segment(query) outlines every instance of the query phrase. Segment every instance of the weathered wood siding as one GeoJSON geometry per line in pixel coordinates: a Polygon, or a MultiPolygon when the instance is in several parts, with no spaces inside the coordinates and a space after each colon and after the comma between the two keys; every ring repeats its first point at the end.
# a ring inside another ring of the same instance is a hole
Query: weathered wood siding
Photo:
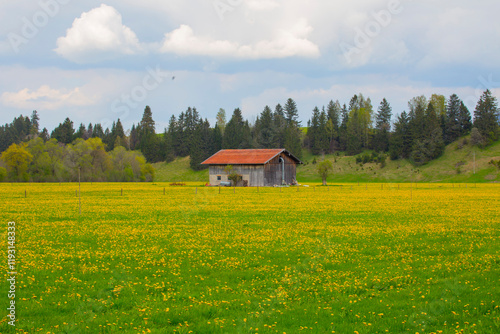
{"type": "MultiPolygon", "coordinates": [[[[236,173],[241,174],[244,181],[248,181],[248,186],[264,186],[264,165],[233,165],[233,169],[236,173]]],[[[221,181],[224,182],[228,182],[227,174],[224,169],[225,169],[226,165],[213,165],[209,167],[209,179],[211,185],[220,185],[221,181]],[[220,176],[222,180],[217,180],[218,176],[220,176]]]]}
{"type": "Polygon", "coordinates": [[[281,156],[285,160],[285,164],[284,173],[285,171],[284,179],[286,184],[292,184],[296,177],[296,165],[295,161],[286,155],[282,153],[274,158],[267,164],[264,167],[264,184],[267,186],[281,185],[283,177],[282,174],[282,164],[278,161],[281,156]]]}

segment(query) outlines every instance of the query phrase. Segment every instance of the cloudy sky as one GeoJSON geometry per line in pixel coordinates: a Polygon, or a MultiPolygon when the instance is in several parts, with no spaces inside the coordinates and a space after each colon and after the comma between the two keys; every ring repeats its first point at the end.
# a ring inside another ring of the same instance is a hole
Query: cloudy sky
{"type": "Polygon", "coordinates": [[[240,107],[245,117],[253,121],[266,105],[273,107],[291,97],[297,102],[302,122],[306,122],[315,106],[326,105],[331,99],[346,103],[356,93],[372,98],[375,108],[385,96],[397,114],[406,109],[408,100],[419,95],[442,94],[448,96],[456,92],[466,103],[472,112],[479,96],[487,87],[500,99],[500,2],[496,0],[440,0],[355,0],[350,2],[333,0],[150,0],[134,1],[20,0],[14,1],[0,0],[0,123],[10,122],[18,114],[29,115],[35,109],[39,112],[42,126],[51,130],[67,116],[76,123],[108,123],[120,117],[127,128],[140,120],[145,106],[150,104],[160,132],[171,117],[192,106],[212,122],[219,108],[224,108],[229,116],[236,107],[240,107]]]}

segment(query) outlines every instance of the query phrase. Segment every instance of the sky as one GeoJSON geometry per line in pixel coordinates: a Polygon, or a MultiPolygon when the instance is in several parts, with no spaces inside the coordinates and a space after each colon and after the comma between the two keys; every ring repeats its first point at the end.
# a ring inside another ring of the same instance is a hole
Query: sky
{"type": "Polygon", "coordinates": [[[225,109],[228,119],[235,108],[241,108],[244,117],[253,122],[267,104],[272,108],[292,97],[296,101],[302,123],[306,124],[315,106],[322,107],[332,100],[348,104],[353,95],[360,93],[371,99],[375,110],[385,96],[396,115],[408,109],[407,103],[413,96],[441,94],[447,97],[455,93],[466,103],[472,113],[483,91],[489,89],[500,99],[500,4],[499,0],[455,1],[369,0],[340,1],[332,0],[148,0],[136,1],[18,0],[14,1],[0,0],[0,124],[8,123],[21,114],[29,117],[34,109],[39,113],[41,126],[51,130],[68,117],[76,124],[100,123],[107,128],[119,117],[126,128],[140,121],[146,104],[151,107],[158,132],[163,131],[172,115],[177,115],[193,106],[213,125],[219,108],[225,109]]]}

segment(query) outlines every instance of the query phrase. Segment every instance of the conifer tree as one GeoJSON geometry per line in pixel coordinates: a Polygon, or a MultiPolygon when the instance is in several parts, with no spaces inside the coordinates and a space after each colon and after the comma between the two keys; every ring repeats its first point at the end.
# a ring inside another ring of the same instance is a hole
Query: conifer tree
{"type": "Polygon", "coordinates": [[[164,131],[163,136],[160,142],[161,160],[162,160],[168,163],[174,161],[175,157],[174,151],[172,145],[172,141],[171,136],[169,131],[165,127],[164,131]]]}
{"type": "Polygon", "coordinates": [[[412,144],[412,137],[410,131],[410,119],[406,111],[403,111],[398,117],[394,125],[394,132],[390,140],[390,156],[392,160],[408,158],[411,152],[412,144]]]}
{"type": "Polygon", "coordinates": [[[382,152],[388,151],[389,147],[390,133],[391,125],[392,109],[388,101],[384,98],[381,102],[378,111],[376,119],[376,123],[375,134],[372,145],[374,150],[382,152]]]}
{"type": "Polygon", "coordinates": [[[39,123],[40,119],[37,111],[35,109],[32,113],[30,120],[31,124],[30,134],[35,135],[35,136],[39,134],[39,123]]]}
{"type": "Polygon", "coordinates": [[[155,123],[152,116],[152,112],[149,106],[146,106],[143,115],[142,119],[137,128],[138,132],[138,147],[148,162],[157,162],[161,160],[160,146],[160,142],[156,134],[155,129],[155,123]]]}
{"type": "Polygon", "coordinates": [[[328,121],[329,120],[331,120],[333,128],[333,129],[337,134],[339,129],[340,124],[341,112],[341,107],[339,101],[333,102],[333,100],[331,100],[327,106],[328,121]]]}
{"type": "Polygon", "coordinates": [[[354,155],[360,153],[362,149],[362,121],[359,113],[359,109],[355,108],[350,112],[347,127],[347,144],[346,153],[349,155],[354,155]]]}
{"type": "Polygon", "coordinates": [[[215,153],[222,149],[223,133],[222,135],[221,129],[220,127],[216,125],[213,129],[212,132],[212,138],[211,142],[212,144],[212,148],[211,152],[215,153]]]}
{"type": "Polygon", "coordinates": [[[451,143],[460,137],[462,133],[459,117],[461,110],[460,112],[462,102],[456,94],[452,94],[449,99],[446,108],[445,127],[444,139],[446,144],[451,143]]]}
{"type": "Polygon", "coordinates": [[[53,130],[51,134],[51,138],[55,138],[58,142],[65,144],[68,144],[72,142],[74,138],[74,133],[75,131],[73,127],[73,122],[68,118],[66,118],[64,122],[59,124],[59,126],[53,130]]]}
{"type": "Polygon", "coordinates": [[[94,125],[93,130],[92,138],[99,138],[103,139],[104,137],[104,131],[101,124],[99,123],[98,123],[94,125]]]}
{"type": "Polygon", "coordinates": [[[281,105],[277,104],[274,111],[273,116],[274,123],[277,134],[277,146],[280,148],[284,148],[284,139],[285,129],[286,123],[284,115],[284,111],[281,105]]]}
{"type": "Polygon", "coordinates": [[[470,133],[470,132],[472,128],[471,115],[469,110],[465,105],[463,101],[461,103],[460,110],[458,118],[461,132],[460,131],[460,136],[464,136],[470,133]]]}
{"type": "Polygon", "coordinates": [[[86,134],[86,128],[84,124],[82,123],[81,123],[78,130],[77,131],[74,135],[74,139],[81,138],[85,140],[89,138],[85,138],[86,134]]]}
{"type": "Polygon", "coordinates": [[[324,154],[328,152],[330,144],[330,142],[328,136],[327,124],[328,118],[324,106],[321,111],[319,117],[319,122],[318,133],[316,138],[317,140],[317,144],[319,148],[319,152],[324,154]]]}
{"type": "Polygon", "coordinates": [[[498,140],[499,136],[499,112],[497,99],[493,95],[489,89],[483,93],[478,102],[474,114],[474,126],[478,129],[480,133],[483,138],[491,143],[492,142],[498,140]]]}
{"type": "Polygon", "coordinates": [[[192,144],[190,150],[190,165],[191,169],[196,170],[201,170],[209,167],[200,164],[205,160],[213,153],[211,150],[212,143],[211,142],[211,131],[209,122],[206,120],[199,119],[193,134],[192,139],[192,144]]]}
{"type": "Polygon", "coordinates": [[[319,124],[320,112],[318,107],[316,106],[313,110],[312,116],[309,122],[308,123],[308,128],[307,133],[308,145],[311,150],[312,155],[317,155],[320,153],[321,147],[320,149],[319,138],[319,124]]]}
{"type": "Polygon", "coordinates": [[[349,113],[346,104],[344,104],[341,111],[342,120],[339,129],[339,142],[340,150],[345,151],[347,148],[347,125],[349,121],[349,113]]]}
{"type": "Polygon", "coordinates": [[[245,122],[243,119],[241,110],[236,107],[230,120],[227,124],[224,132],[222,146],[225,149],[243,149],[251,147],[251,134],[248,122],[245,122]]]}
{"type": "Polygon", "coordinates": [[[286,103],[284,108],[285,116],[284,143],[284,148],[294,155],[300,159],[302,156],[302,140],[301,142],[302,133],[300,129],[300,123],[301,123],[298,119],[298,112],[296,104],[293,99],[289,98],[286,103]]]}
{"type": "Polygon", "coordinates": [[[265,107],[260,116],[258,120],[258,128],[257,141],[258,147],[268,149],[272,148],[276,148],[278,143],[278,136],[275,125],[272,111],[269,106],[265,106],[265,107]]]}

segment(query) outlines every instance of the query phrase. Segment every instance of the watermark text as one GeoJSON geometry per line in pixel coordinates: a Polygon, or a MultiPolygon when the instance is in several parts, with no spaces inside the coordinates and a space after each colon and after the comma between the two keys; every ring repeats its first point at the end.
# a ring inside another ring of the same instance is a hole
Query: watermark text
{"type": "Polygon", "coordinates": [[[8,231],[7,236],[7,250],[8,258],[7,260],[8,270],[7,274],[9,286],[8,296],[9,302],[9,306],[7,309],[8,313],[7,316],[9,325],[15,326],[16,318],[16,278],[17,274],[16,269],[16,226],[15,222],[9,222],[7,227],[8,231]]]}

